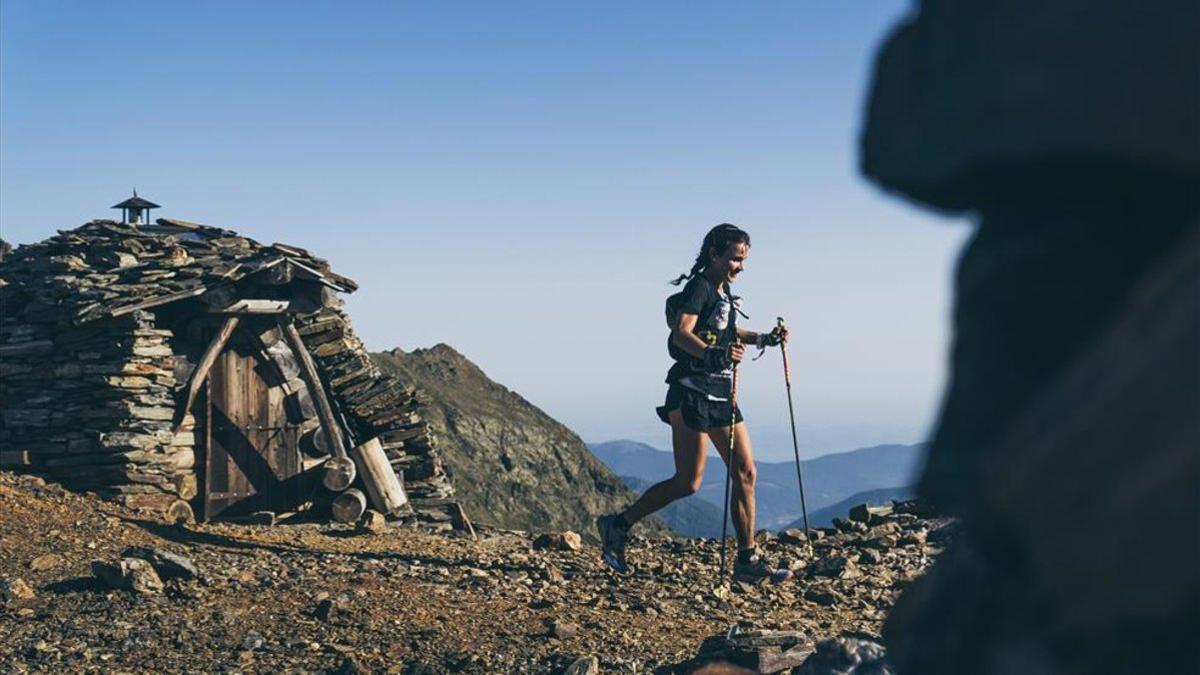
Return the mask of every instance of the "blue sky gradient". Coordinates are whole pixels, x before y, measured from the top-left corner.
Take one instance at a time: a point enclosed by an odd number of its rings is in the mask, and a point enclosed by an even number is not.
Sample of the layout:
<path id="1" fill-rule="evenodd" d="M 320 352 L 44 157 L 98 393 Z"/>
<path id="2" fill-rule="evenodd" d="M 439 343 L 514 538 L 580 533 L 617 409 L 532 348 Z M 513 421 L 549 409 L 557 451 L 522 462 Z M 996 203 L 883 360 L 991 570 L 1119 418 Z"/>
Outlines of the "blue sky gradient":
<path id="1" fill-rule="evenodd" d="M 669 430 L 654 417 L 668 364 L 661 302 L 672 289 L 664 282 L 688 268 L 706 229 L 725 220 L 749 229 L 755 243 L 740 288 L 754 326 L 769 327 L 778 314 L 790 320 L 802 453 L 809 456 L 873 443 L 917 441 L 926 433 L 943 379 L 951 265 L 968 228 L 887 198 L 856 175 L 856 141 L 874 48 L 907 7 L 903 2 L 654 3 L 280 2 L 247 3 L 55 2 L 9 0 L 0 5 L 0 234 L 16 244 L 36 241 L 110 212 L 133 188 L 164 207 L 158 214 L 228 227 L 261 241 L 282 241 L 310 248 L 363 286 L 347 301 L 357 329 L 371 349 L 414 349 L 445 341 L 591 442 L 630 437 L 667 448 Z M 774 353 L 744 369 L 742 399 L 760 458 L 781 460 L 791 454 L 779 356 Z"/>

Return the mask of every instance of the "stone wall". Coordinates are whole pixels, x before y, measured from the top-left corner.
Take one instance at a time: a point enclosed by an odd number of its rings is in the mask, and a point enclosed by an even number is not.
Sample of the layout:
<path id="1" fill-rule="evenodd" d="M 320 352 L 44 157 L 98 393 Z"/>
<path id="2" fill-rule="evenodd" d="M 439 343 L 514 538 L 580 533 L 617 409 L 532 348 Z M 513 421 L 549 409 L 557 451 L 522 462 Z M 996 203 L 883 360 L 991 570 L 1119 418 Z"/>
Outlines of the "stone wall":
<path id="1" fill-rule="evenodd" d="M 39 316 L 23 312 L 19 294 L 6 291 L 0 326 L 0 449 L 10 461 L 23 457 L 36 469 L 74 489 L 87 489 L 137 505 L 165 507 L 178 498 L 181 489 L 195 491 L 195 481 L 182 478 L 194 464 L 194 441 L 190 430 L 173 435 L 175 375 L 170 331 L 157 328 L 152 312 L 141 311 L 79 327 L 54 321 L 38 321 Z"/>

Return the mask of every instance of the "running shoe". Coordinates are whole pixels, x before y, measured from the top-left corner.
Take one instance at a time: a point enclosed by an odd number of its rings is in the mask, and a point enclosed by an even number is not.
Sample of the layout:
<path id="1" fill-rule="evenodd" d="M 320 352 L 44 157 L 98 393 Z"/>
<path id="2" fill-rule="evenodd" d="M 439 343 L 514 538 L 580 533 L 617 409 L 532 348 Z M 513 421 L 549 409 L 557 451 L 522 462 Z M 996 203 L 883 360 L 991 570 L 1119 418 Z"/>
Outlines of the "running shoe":
<path id="1" fill-rule="evenodd" d="M 773 583 L 779 584 L 791 578 L 793 573 L 787 568 L 774 568 L 759 554 L 755 552 L 746 563 L 735 559 L 734 566 L 734 578 L 738 581 L 753 583 L 768 579 Z"/>
<path id="2" fill-rule="evenodd" d="M 625 559 L 625 551 L 629 536 L 628 528 L 618 521 L 619 515 L 602 515 L 595 520 L 602 546 L 602 557 L 605 563 L 620 573 L 626 573 L 630 570 Z"/>

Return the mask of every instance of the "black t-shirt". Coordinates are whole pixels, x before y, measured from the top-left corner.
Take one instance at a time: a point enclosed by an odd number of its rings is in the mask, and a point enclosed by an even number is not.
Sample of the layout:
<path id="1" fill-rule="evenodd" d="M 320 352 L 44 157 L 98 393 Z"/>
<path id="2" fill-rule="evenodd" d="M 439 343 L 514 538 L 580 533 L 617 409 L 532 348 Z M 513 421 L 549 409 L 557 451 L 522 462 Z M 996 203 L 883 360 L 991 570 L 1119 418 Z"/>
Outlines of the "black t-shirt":
<path id="1" fill-rule="evenodd" d="M 679 314 L 695 314 L 698 318 L 692 332 L 707 344 L 724 346 L 731 343 L 735 329 L 736 318 L 732 316 L 736 311 L 733 305 L 738 299 L 718 291 L 707 278 L 699 275 L 690 279 L 681 291 L 669 297 L 666 304 L 666 317 L 668 325 L 672 330 L 677 326 Z M 718 398 L 724 398 L 728 396 L 732 374 L 732 368 L 715 371 L 706 370 L 702 359 L 694 357 L 679 347 L 668 336 L 668 351 L 675 362 L 665 378 L 668 383 L 681 383 Z"/>

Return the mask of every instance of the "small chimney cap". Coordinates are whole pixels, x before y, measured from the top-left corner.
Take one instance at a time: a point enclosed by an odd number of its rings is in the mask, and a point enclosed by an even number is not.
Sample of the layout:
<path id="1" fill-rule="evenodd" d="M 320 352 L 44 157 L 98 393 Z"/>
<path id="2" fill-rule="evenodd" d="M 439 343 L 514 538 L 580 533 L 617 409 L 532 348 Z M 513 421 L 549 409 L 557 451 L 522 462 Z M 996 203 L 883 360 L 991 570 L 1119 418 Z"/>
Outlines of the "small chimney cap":
<path id="1" fill-rule="evenodd" d="M 126 200 L 111 207 L 115 209 L 135 209 L 142 208 L 146 209 L 157 208 L 161 207 L 156 204 L 138 196 L 135 190 L 134 196 Z"/>

